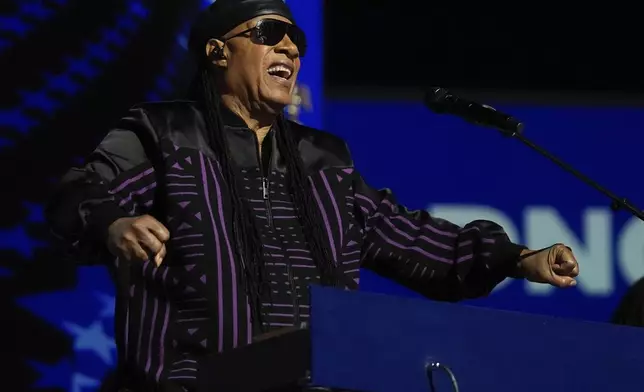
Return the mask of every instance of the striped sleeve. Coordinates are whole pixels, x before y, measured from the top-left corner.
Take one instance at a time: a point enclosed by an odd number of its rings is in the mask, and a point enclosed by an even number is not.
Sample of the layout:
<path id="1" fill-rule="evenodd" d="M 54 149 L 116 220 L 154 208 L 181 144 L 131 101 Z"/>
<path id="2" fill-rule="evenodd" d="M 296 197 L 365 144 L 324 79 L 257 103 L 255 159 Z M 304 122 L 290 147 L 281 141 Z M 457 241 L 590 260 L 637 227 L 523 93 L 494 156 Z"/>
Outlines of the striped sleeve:
<path id="1" fill-rule="evenodd" d="M 499 283 L 514 273 L 521 252 L 525 247 L 511 242 L 502 228 L 496 223 L 481 220 L 472 222 L 463 227 L 432 216 L 426 211 L 409 211 L 403 206 L 397 204 L 393 195 L 388 189 L 376 190 L 370 187 L 358 176 L 354 191 L 356 217 L 363 230 L 362 266 L 394 280 L 430 298 L 449 301 L 485 296 Z"/>
<path id="2" fill-rule="evenodd" d="M 150 139 L 153 131 L 143 111 L 139 109 L 134 109 L 120 121 L 118 126 L 109 132 L 96 149 L 87 159 L 84 166 L 70 169 L 65 175 L 47 204 L 45 215 L 58 249 L 63 253 L 65 258 L 80 264 L 104 264 L 113 261 L 105 246 L 108 227 L 117 219 L 129 216 L 136 212 L 136 206 L 142 192 L 135 188 L 143 182 L 149 182 L 150 176 L 139 175 L 150 165 L 140 139 Z M 146 183 L 140 186 L 151 185 Z"/>

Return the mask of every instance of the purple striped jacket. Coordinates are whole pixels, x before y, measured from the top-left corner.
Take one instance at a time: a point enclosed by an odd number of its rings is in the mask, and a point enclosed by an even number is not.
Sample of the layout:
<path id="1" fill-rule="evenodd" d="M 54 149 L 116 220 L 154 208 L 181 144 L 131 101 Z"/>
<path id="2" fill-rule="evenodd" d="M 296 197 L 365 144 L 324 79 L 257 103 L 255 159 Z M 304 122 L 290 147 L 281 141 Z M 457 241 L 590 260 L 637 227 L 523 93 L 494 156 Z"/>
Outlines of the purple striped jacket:
<path id="1" fill-rule="evenodd" d="M 199 364 L 208 354 L 251 343 L 252 332 L 247 294 L 238 285 L 239 270 L 233 246 L 230 196 L 217 160 L 205 141 L 203 116 L 194 102 L 145 103 L 136 107 L 110 131 L 82 168 L 71 169 L 47 209 L 47 216 L 55 234 L 69 247 L 71 256 L 81 263 L 102 263 L 115 267 L 118 289 L 116 325 L 122 383 L 135 387 L 194 390 Z M 308 174 L 310 190 L 321 214 L 323 230 L 334 262 L 345 277 L 359 283 L 360 268 L 369 268 L 431 298 L 450 301 L 486 295 L 511 272 L 523 247 L 511 243 L 501 227 L 489 221 L 476 221 L 463 227 L 435 218 L 424 211 L 409 211 L 396 203 L 391 191 L 369 188 L 354 167 L 346 144 L 336 136 L 293 123 L 292 128 Z M 269 133 L 262 150 L 272 154 L 268 166 L 258 157 L 256 136 L 235 116 L 224 110 L 225 131 L 244 189 L 238 191 L 255 213 L 253 219 L 260 233 L 271 290 L 271 301 L 263 303 L 265 328 L 274 329 L 308 319 L 308 284 L 319 282 L 319 273 L 313 263 L 285 179 L 286 167 L 274 140 L 277 126 Z M 115 263 L 103 245 L 107 227 L 118 218 L 155 212 L 171 233 L 166 261 L 158 268 L 152 263 Z"/>

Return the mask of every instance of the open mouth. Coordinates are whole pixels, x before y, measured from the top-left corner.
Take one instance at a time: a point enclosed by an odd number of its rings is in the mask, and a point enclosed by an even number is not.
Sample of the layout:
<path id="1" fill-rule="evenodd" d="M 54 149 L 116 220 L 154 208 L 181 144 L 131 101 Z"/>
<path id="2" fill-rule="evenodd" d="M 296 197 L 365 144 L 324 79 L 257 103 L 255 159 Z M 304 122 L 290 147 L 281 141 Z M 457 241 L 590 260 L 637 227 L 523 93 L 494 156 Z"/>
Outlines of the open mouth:
<path id="1" fill-rule="evenodd" d="M 276 63 L 272 65 L 267 69 L 268 74 L 276 78 L 286 81 L 290 79 L 293 74 L 293 68 L 290 64 L 284 63 Z"/>

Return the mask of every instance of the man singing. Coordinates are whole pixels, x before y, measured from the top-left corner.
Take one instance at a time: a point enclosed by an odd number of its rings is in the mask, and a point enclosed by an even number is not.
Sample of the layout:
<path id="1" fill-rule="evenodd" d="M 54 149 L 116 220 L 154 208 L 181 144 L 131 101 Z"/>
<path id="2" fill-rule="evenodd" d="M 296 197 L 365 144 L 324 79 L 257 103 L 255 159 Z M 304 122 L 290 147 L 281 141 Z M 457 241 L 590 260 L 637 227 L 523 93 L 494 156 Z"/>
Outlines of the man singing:
<path id="1" fill-rule="evenodd" d="M 282 110 L 290 103 L 307 39 L 282 0 L 218 0 L 196 20 L 189 47 L 201 66 L 192 86 L 192 100 L 140 104 L 109 132 L 83 167 L 70 170 L 46 212 L 54 233 L 66 244 L 77 263 L 106 263 L 114 273 L 119 291 L 116 322 L 121 387 L 133 390 L 195 390 L 200 366 L 208 355 L 252 342 L 253 336 L 308 320 L 308 285 L 313 284 L 357 288 L 360 268 L 369 268 L 433 299 L 452 301 L 486 295 L 508 276 L 564 287 L 574 286 L 579 267 L 569 248 L 559 244 L 537 252 L 511 242 L 500 226 L 489 221 L 476 221 L 462 227 L 398 205 L 390 191 L 370 188 L 354 167 L 347 145 L 336 136 L 287 121 Z"/>

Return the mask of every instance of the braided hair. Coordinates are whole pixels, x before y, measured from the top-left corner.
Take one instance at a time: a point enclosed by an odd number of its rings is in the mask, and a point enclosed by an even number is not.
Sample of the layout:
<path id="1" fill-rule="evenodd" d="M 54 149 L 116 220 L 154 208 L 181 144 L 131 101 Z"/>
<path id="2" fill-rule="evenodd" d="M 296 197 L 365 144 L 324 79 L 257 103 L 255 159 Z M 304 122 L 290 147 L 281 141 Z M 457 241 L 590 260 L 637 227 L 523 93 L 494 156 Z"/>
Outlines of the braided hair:
<path id="1" fill-rule="evenodd" d="M 262 328 L 261 301 L 264 293 L 270 294 L 268 287 L 260 236 L 253 218 L 253 212 L 248 202 L 240 196 L 241 182 L 224 133 L 224 126 L 220 110 L 221 101 L 216 82 L 219 70 L 206 60 L 200 63 L 197 76 L 193 82 L 191 90 L 192 97 L 202 105 L 206 128 L 206 138 L 210 147 L 218 159 L 225 182 L 228 187 L 231 199 L 233 220 L 233 236 L 236 246 L 236 259 L 244 273 L 240 275 L 240 282 L 245 289 L 250 301 L 251 315 L 254 323 Z M 298 219 L 303 229 L 306 241 L 309 245 L 311 256 L 320 274 L 321 284 L 335 286 L 339 282 L 335 264 L 325 244 L 325 235 L 320 224 L 322 220 L 311 191 L 308 177 L 295 139 L 288 122 L 281 113 L 277 118 L 275 130 L 277 147 L 285 160 L 287 183 L 291 194 Z"/>

